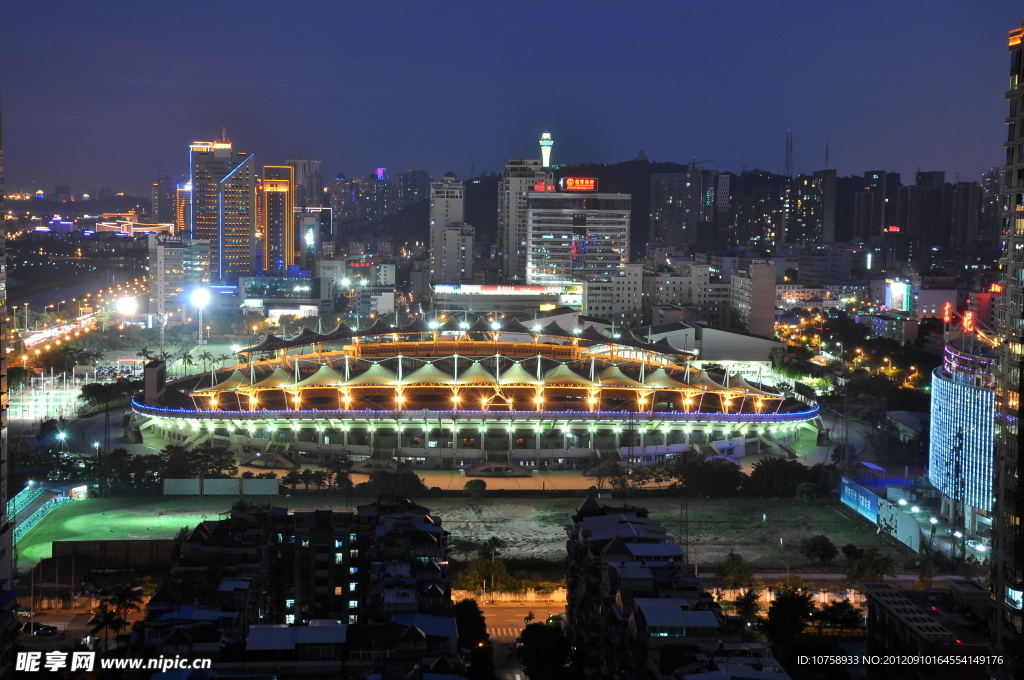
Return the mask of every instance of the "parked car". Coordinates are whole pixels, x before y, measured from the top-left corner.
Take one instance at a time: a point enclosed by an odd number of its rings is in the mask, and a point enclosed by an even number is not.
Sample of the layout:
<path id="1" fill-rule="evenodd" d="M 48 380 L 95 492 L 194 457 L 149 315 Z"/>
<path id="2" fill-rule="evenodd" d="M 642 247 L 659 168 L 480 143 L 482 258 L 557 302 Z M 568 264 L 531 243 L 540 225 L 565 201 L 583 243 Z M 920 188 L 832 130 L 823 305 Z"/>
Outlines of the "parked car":
<path id="1" fill-rule="evenodd" d="M 39 636 L 44 636 L 48 637 L 52 636 L 56 636 L 60 633 L 57 627 L 52 625 L 43 625 L 42 627 L 35 631 L 34 635 Z"/>

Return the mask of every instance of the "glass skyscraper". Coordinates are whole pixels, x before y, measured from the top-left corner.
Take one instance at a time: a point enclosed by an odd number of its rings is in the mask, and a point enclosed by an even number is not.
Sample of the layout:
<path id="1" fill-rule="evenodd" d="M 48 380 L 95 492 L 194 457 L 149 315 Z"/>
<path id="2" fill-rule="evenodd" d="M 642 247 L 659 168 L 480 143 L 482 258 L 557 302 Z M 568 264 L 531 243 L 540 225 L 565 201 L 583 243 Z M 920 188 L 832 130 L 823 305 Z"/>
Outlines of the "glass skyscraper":
<path id="1" fill-rule="evenodd" d="M 221 140 L 213 142 L 194 142 L 191 146 L 191 179 L 192 193 L 191 212 L 192 238 L 211 241 L 211 275 L 214 280 L 234 280 L 241 274 L 251 273 L 254 265 L 256 214 L 256 178 L 253 154 L 233 152 L 231 143 L 222 136 Z"/>

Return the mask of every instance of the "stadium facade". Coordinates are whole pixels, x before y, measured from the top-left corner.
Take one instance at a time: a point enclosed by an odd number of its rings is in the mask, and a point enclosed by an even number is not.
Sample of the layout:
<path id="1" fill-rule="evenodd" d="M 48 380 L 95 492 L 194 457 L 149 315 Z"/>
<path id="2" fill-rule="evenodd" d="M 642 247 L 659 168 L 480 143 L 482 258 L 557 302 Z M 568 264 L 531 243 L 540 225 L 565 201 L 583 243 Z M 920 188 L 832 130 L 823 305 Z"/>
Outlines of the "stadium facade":
<path id="1" fill-rule="evenodd" d="M 710 453 L 740 454 L 766 436 L 777 442 L 790 441 L 801 424 L 820 426 L 815 400 L 767 384 L 743 362 L 748 374 L 730 373 L 728 361 L 702 368 L 697 355 L 674 348 L 667 340 L 648 344 L 624 329 L 605 334 L 593 326 L 564 329 L 555 323 L 528 328 L 518 321 L 482 317 L 472 324 L 454 319 L 428 324 L 420 319 L 398 329 L 379 320 L 370 328 L 356 332 L 342 325 L 325 335 L 307 329 L 290 340 L 271 336 L 240 353 L 247 363 L 197 380 L 195 376 L 170 385 L 161 399 L 137 399 L 132 406 L 142 430 L 185 445 L 223 445 L 242 455 L 243 464 L 320 463 L 333 454 L 348 455 L 357 472 L 408 463 L 415 468 L 465 470 L 467 475 L 530 474 L 530 470 L 585 470 L 606 459 L 637 465 L 653 464 L 693 446 Z"/>

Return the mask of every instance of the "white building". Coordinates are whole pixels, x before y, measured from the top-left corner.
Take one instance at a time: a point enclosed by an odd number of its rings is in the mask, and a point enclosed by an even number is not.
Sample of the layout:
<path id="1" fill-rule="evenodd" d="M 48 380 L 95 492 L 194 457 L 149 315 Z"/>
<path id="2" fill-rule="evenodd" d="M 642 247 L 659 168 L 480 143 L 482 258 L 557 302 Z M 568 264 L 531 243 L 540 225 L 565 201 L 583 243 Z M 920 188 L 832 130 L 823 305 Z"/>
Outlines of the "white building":
<path id="1" fill-rule="evenodd" d="M 540 161 L 531 159 L 510 159 L 505 168 L 499 188 L 499 207 L 498 246 L 500 250 L 501 262 L 500 276 L 503 281 L 526 281 L 527 259 L 527 220 L 528 192 L 553 190 L 552 173 L 547 169 L 543 168 Z"/>
<path id="2" fill-rule="evenodd" d="M 589 281 L 585 283 L 584 315 L 601 318 L 620 324 L 632 324 L 638 322 L 642 306 L 643 284 L 643 265 L 626 263 L 622 268 L 619 276 L 610 277 L 603 281 Z"/>
<path id="3" fill-rule="evenodd" d="M 625 266 L 629 261 L 629 242 L 631 197 L 627 194 L 598 193 L 586 190 L 582 191 L 543 192 L 535 191 L 528 192 L 526 255 L 526 276 L 528 283 L 536 285 L 553 285 L 570 282 L 609 281 L 623 275 Z M 563 182 L 581 181 L 577 178 L 565 178 Z"/>
<path id="4" fill-rule="evenodd" d="M 464 184 L 457 181 L 456 176 L 449 172 L 444 175 L 441 182 L 435 182 L 430 184 L 430 221 L 429 226 L 431 269 L 431 283 L 458 283 L 459 280 L 445 280 L 445 257 L 446 227 L 452 224 L 460 224 L 464 222 Z"/>
<path id="5" fill-rule="evenodd" d="M 209 283 L 210 279 L 210 267 L 211 245 L 208 240 L 194 240 L 164 233 L 148 234 L 148 258 L 147 262 L 150 294 L 150 312 L 159 315 L 178 313 L 185 302 L 185 297 L 190 290 Z"/>
<path id="6" fill-rule="evenodd" d="M 473 265 L 475 234 L 475 229 L 467 224 L 457 222 L 446 225 L 443 230 L 443 238 L 441 250 L 440 277 L 440 283 L 447 284 L 455 284 L 465 282 L 471 282 L 473 278 Z"/>

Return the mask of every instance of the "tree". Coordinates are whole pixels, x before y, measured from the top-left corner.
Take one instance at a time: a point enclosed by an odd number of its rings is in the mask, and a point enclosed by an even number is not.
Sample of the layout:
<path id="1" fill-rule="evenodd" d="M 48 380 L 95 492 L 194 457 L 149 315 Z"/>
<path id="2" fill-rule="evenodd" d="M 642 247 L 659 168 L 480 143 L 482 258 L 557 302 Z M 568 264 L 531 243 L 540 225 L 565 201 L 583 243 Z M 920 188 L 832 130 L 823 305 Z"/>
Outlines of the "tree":
<path id="1" fill-rule="evenodd" d="M 830 564 L 834 558 L 838 555 L 838 551 L 835 546 L 827 536 L 823 534 L 819 534 L 802 540 L 799 549 L 800 554 L 812 562 L 824 566 Z"/>
<path id="2" fill-rule="evenodd" d="M 743 622 L 748 623 L 754 621 L 761 610 L 760 595 L 758 591 L 749 588 L 736 599 L 734 606 L 737 615 Z"/>
<path id="3" fill-rule="evenodd" d="M 859 558 L 847 561 L 847 578 L 851 581 L 863 581 L 880 580 L 887 576 L 894 577 L 896 564 L 893 556 L 882 554 L 877 547 L 868 548 Z"/>
<path id="4" fill-rule="evenodd" d="M 926 562 L 920 566 L 918 577 L 911 586 L 916 590 L 925 590 L 931 587 L 933 579 L 939 572 L 939 567 L 931 562 Z"/>
<path id="5" fill-rule="evenodd" d="M 860 558 L 864 555 L 864 550 L 859 548 L 854 543 L 850 543 L 842 546 L 841 552 L 848 561 L 856 560 Z"/>
<path id="6" fill-rule="evenodd" d="M 148 347 L 143 346 L 140 351 L 136 353 L 136 356 L 144 360 L 145 361 L 149 361 L 153 359 L 153 354 L 148 348 Z"/>
<path id="7" fill-rule="evenodd" d="M 814 615 L 819 624 L 819 629 L 823 626 L 838 628 L 841 632 L 859 627 L 862 621 L 862 617 L 860 611 L 850 603 L 848 599 L 824 604 Z"/>
<path id="8" fill-rule="evenodd" d="M 743 587 L 747 587 L 752 583 L 754 572 L 754 568 L 753 564 L 749 563 L 740 555 L 731 550 L 719 566 L 715 573 L 716 578 L 724 583 L 726 588 L 733 589 Z"/>
<path id="9" fill-rule="evenodd" d="M 787 589 L 777 593 L 769 607 L 766 620 L 761 628 L 773 649 L 781 653 L 789 650 L 799 639 L 807 623 L 811 620 L 814 609 L 811 593 L 807 591 Z"/>
<path id="10" fill-rule="evenodd" d="M 495 536 L 493 536 L 479 546 L 478 553 L 478 557 L 481 559 L 489 559 L 493 562 L 500 553 L 500 549 L 504 547 L 505 543 L 504 541 Z"/>
<path id="11" fill-rule="evenodd" d="M 799 484 L 806 480 L 808 475 L 806 467 L 797 461 L 774 457 L 768 457 L 755 462 L 752 468 L 747 487 L 749 492 L 753 495 L 764 497 L 771 497 L 790 498 L 794 497 Z"/>
<path id="12" fill-rule="evenodd" d="M 298 470 L 292 469 L 285 474 L 281 480 L 284 485 L 291 487 L 291 490 L 294 492 L 297 485 L 302 481 Z"/>
<path id="13" fill-rule="evenodd" d="M 109 607 L 113 607 L 117 615 L 122 618 L 132 609 L 141 607 L 142 603 L 142 597 L 139 587 L 133 587 L 122 584 L 117 584 L 112 588 L 110 593 L 100 601 Z"/>
<path id="14" fill-rule="evenodd" d="M 104 631 L 104 650 L 109 649 L 109 632 L 114 630 L 115 636 L 126 624 L 125 620 L 118 616 L 117 612 L 113 610 L 107 605 L 101 603 L 100 607 L 87 623 L 93 627 L 89 630 L 91 635 L 96 636 L 100 631 Z"/>
<path id="15" fill-rule="evenodd" d="M 452 614 L 456 619 L 459 635 L 458 642 L 460 647 L 467 648 L 475 647 L 479 643 L 489 641 L 485 616 L 475 599 L 464 599 L 454 604 Z"/>
<path id="16" fill-rule="evenodd" d="M 464 484 L 463 493 L 473 498 L 478 498 L 482 497 L 487 487 L 486 482 L 481 479 L 471 479 Z"/>

